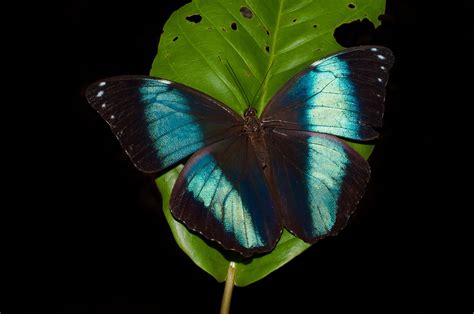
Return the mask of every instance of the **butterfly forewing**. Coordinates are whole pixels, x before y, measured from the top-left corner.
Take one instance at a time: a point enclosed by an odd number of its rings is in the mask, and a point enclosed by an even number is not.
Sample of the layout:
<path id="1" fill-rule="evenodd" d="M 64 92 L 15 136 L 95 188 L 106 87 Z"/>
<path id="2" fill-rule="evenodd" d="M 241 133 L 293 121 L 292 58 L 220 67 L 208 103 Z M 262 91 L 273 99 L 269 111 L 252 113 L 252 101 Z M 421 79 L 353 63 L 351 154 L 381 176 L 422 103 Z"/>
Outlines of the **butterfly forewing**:
<path id="1" fill-rule="evenodd" d="M 378 133 L 372 127 L 381 127 L 384 108 L 385 89 L 388 78 L 388 72 L 393 63 L 393 55 L 389 49 L 382 47 L 362 47 L 349 49 L 313 63 L 310 67 L 294 77 L 272 98 L 262 114 L 263 123 L 280 125 L 278 127 L 331 134 L 355 140 L 369 140 L 377 137 Z"/>
<path id="2" fill-rule="evenodd" d="M 159 171 L 170 166 L 200 149 L 219 140 L 231 136 L 240 130 L 243 120 L 231 110 L 209 96 L 182 85 L 164 80 L 138 76 L 124 76 L 111 78 L 96 82 L 87 89 L 87 98 L 92 105 L 107 122 L 125 150 L 133 162 L 141 171 L 150 173 Z"/>

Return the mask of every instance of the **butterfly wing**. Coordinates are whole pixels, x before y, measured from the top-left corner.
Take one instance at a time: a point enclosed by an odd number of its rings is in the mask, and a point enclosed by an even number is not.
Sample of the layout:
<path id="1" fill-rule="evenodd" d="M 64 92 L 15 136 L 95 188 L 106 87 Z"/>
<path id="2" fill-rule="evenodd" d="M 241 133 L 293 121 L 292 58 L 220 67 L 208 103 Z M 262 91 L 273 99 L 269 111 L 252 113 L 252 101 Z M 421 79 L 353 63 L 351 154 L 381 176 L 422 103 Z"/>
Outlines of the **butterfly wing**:
<path id="1" fill-rule="evenodd" d="M 345 226 L 351 214 L 362 196 L 370 176 L 370 169 L 368 163 L 355 151 L 340 139 L 334 136 L 318 133 L 289 130 L 275 129 L 268 132 L 266 140 L 271 158 L 271 168 L 273 172 L 273 179 L 278 187 L 279 205 L 284 225 L 289 231 L 306 242 L 313 243 L 322 238 L 329 235 L 334 235 Z"/>
<path id="2" fill-rule="evenodd" d="M 384 108 L 385 88 L 388 78 L 388 72 L 392 65 L 394 60 L 392 53 L 388 48 L 363 46 L 346 50 L 313 63 L 310 67 L 297 75 L 286 84 L 271 100 L 262 114 L 262 120 L 269 125 L 273 124 L 284 125 L 284 128 L 295 129 L 331 134 L 355 140 L 368 140 L 378 137 L 377 133 L 372 127 L 381 127 Z"/>
<path id="3" fill-rule="evenodd" d="M 156 172 L 168 167 L 205 146 L 238 133 L 244 121 L 230 109 L 216 100 L 202 93 L 183 85 L 165 80 L 142 76 L 123 76 L 110 78 L 92 84 L 88 89 L 86 95 L 89 102 L 107 122 L 130 158 L 137 168 L 146 173 Z"/>
<path id="4" fill-rule="evenodd" d="M 265 174 L 259 163 L 255 152 L 247 136 L 242 135 L 224 140 L 211 145 L 194 154 L 185 165 L 173 189 L 170 205 L 173 216 L 186 224 L 189 228 L 202 234 L 207 238 L 219 242 L 224 248 L 237 251 L 246 256 L 261 252 L 270 251 L 276 244 L 282 230 L 281 219 L 272 199 L 272 194 L 266 183 Z"/>

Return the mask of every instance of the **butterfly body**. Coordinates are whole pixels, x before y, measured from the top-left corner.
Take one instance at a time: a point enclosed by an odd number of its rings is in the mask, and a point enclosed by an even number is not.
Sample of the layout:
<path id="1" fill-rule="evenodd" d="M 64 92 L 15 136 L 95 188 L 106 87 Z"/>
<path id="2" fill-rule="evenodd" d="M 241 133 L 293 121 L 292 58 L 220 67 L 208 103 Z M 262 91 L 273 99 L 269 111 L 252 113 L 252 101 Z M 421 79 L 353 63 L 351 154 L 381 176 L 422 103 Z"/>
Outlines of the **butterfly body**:
<path id="1" fill-rule="evenodd" d="M 159 172 L 190 156 L 175 184 L 170 201 L 170 208 L 174 217 L 193 230 L 229 249 L 248 256 L 273 250 L 284 228 L 308 243 L 313 243 L 324 237 L 337 234 L 347 223 L 362 195 L 370 176 L 370 168 L 367 162 L 339 137 L 361 141 L 374 139 L 378 134 L 374 128 L 381 126 L 386 84 L 393 57 L 389 49 L 382 47 L 358 47 L 346 50 L 315 62 L 289 80 L 271 100 L 260 115 L 250 106 L 241 117 L 224 104 L 213 98 L 189 87 L 163 79 L 137 76 L 112 78 L 95 83 L 87 91 L 87 99 L 109 124 L 130 158 L 141 171 L 149 173 Z"/>
<path id="2" fill-rule="evenodd" d="M 250 142 L 253 149 L 259 162 L 260 166 L 263 170 L 267 169 L 270 159 L 266 143 L 266 134 L 269 130 L 265 128 L 265 127 L 261 120 L 258 118 L 256 110 L 250 106 L 244 113 L 244 120 L 243 135 L 247 137 Z M 265 176 L 267 173 L 265 170 Z"/>

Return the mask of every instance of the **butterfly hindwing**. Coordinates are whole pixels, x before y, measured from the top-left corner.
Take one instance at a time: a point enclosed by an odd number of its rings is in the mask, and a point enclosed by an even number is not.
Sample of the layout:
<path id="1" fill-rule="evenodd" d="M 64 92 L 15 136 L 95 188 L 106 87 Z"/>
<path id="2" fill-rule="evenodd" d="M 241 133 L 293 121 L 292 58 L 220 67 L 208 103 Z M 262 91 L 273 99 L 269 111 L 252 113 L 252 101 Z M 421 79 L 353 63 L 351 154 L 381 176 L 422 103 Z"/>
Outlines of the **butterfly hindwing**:
<path id="1" fill-rule="evenodd" d="M 273 249 L 281 233 L 282 228 L 280 216 L 276 208 L 264 174 L 248 137 L 243 135 L 224 140 L 209 146 L 193 155 L 186 164 L 179 177 L 173 189 L 170 203 L 170 207 L 174 217 L 183 222 L 191 229 L 203 234 L 206 238 L 217 241 L 225 248 L 237 251 L 246 256 Z"/>
<path id="2" fill-rule="evenodd" d="M 372 127 L 381 127 L 384 108 L 385 89 L 388 78 L 388 72 L 393 63 L 393 54 L 388 48 L 363 46 L 349 49 L 315 62 L 310 67 L 294 77 L 275 95 L 266 107 L 262 115 L 263 121 L 268 124 L 283 124 L 285 128 L 296 129 L 330 134 L 357 140 L 368 140 L 376 138 L 378 134 Z"/>
<path id="3" fill-rule="evenodd" d="M 278 188 L 279 204 L 285 228 L 306 242 L 312 243 L 326 236 L 335 234 L 345 226 L 351 214 L 362 196 L 370 176 L 370 169 L 368 163 L 359 154 L 337 137 L 318 133 L 289 130 L 274 129 L 267 134 L 268 149 L 271 156 L 271 167 L 273 171 L 273 179 Z"/>
<path id="4" fill-rule="evenodd" d="M 134 163 L 141 171 L 149 173 L 156 172 L 168 167 L 205 146 L 232 135 L 239 130 L 243 120 L 230 109 L 208 96 L 185 86 L 165 80 L 142 76 L 124 76 L 109 78 L 92 84 L 87 91 L 87 99 L 98 112 L 108 123 L 124 149 Z"/>

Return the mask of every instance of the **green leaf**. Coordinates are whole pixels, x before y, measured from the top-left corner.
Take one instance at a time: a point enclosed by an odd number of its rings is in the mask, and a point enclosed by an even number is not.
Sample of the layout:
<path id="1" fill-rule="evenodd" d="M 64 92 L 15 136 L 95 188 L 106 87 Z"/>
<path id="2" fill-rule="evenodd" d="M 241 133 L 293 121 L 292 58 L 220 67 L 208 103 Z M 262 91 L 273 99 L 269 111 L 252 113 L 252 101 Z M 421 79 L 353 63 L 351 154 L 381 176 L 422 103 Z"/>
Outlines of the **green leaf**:
<path id="1" fill-rule="evenodd" d="M 367 18 L 378 27 L 379 23 L 378 16 L 384 13 L 385 0 L 264 0 L 195 0 L 173 13 L 165 26 L 150 75 L 176 81 L 199 90 L 221 101 L 240 114 L 248 107 L 248 102 L 255 98 L 252 104 L 260 113 L 277 90 L 290 78 L 312 62 L 342 49 L 333 38 L 334 30 L 340 25 L 359 19 Z M 210 246 L 198 236 L 190 232 L 172 217 L 169 210 L 170 193 L 181 168 L 177 167 L 158 179 L 156 183 L 163 196 L 163 210 L 177 243 L 196 264 L 220 281 L 224 282 L 229 262 L 218 250 Z M 307 249 L 309 245 L 285 231 L 275 250 L 268 254 L 237 265 L 235 283 L 239 286 L 248 285 L 264 277 Z M 374 146 L 355 143 L 348 143 L 367 159 Z M 230 64 L 243 87 L 239 88 L 226 64 Z"/>
<path id="2" fill-rule="evenodd" d="M 354 142 L 346 141 L 349 146 L 350 146 L 361 154 L 362 157 L 367 160 L 369 158 L 373 151 L 375 146 L 374 145 L 370 145 L 358 143 Z"/>

